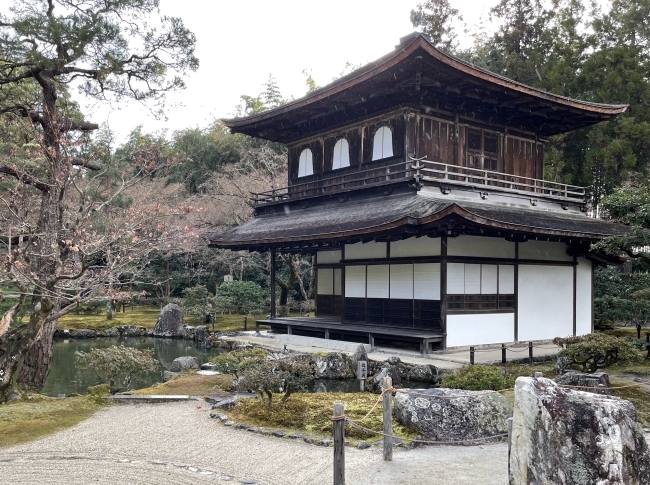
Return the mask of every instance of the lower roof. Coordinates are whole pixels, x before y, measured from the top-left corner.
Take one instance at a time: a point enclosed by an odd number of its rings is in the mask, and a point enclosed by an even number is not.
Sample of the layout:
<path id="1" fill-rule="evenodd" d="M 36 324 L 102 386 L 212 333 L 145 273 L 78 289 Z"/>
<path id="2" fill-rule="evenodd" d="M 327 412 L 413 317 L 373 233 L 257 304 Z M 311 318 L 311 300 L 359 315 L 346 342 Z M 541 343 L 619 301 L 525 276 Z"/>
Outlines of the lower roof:
<path id="1" fill-rule="evenodd" d="M 397 239 L 420 234 L 437 235 L 480 234 L 525 240 L 534 237 L 570 241 L 585 244 L 597 241 L 607 236 L 627 234 L 628 226 L 591 218 L 583 213 L 550 211 L 539 208 L 530 208 L 474 202 L 442 200 L 410 192 L 391 195 L 378 195 L 359 199 L 337 198 L 312 206 L 302 207 L 288 204 L 226 231 L 205 236 L 211 247 L 239 250 L 264 250 L 271 247 L 305 249 L 353 241 L 376 239 Z"/>

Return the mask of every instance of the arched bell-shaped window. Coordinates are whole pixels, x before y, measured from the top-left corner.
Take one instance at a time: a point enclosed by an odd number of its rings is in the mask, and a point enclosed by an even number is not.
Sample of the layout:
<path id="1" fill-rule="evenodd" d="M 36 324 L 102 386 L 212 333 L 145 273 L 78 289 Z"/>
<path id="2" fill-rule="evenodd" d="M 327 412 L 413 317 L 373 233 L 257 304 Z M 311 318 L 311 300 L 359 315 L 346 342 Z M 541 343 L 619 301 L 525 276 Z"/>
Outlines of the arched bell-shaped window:
<path id="1" fill-rule="evenodd" d="M 298 177 L 308 176 L 313 174 L 313 156 L 312 152 L 309 148 L 305 148 L 300 154 L 299 160 Z"/>
<path id="2" fill-rule="evenodd" d="M 382 126 L 375 132 L 373 143 L 373 152 L 372 161 L 392 157 L 393 155 L 393 148 L 392 131 L 390 127 L 386 126 Z"/>
<path id="3" fill-rule="evenodd" d="M 332 170 L 344 168 L 350 166 L 349 151 L 349 146 L 348 141 L 344 138 L 340 138 L 336 143 L 334 147 L 333 160 Z"/>

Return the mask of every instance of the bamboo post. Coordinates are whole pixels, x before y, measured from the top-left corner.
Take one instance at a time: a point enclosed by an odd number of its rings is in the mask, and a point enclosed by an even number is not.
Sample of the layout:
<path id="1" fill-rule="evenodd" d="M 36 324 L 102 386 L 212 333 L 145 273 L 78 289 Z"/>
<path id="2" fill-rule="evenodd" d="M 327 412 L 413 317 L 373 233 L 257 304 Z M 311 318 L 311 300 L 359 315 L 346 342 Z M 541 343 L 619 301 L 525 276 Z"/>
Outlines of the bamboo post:
<path id="1" fill-rule="evenodd" d="M 344 406 L 342 403 L 334 402 L 332 422 L 333 420 L 333 439 L 334 443 L 333 462 L 333 481 L 334 485 L 345 485 L 345 461 L 344 438 L 345 417 L 344 416 Z"/>
<path id="2" fill-rule="evenodd" d="M 392 461 L 393 443 L 392 420 L 392 392 L 387 390 L 392 388 L 392 379 L 389 377 L 385 377 L 382 386 L 384 390 L 383 399 L 383 457 L 384 461 Z"/>

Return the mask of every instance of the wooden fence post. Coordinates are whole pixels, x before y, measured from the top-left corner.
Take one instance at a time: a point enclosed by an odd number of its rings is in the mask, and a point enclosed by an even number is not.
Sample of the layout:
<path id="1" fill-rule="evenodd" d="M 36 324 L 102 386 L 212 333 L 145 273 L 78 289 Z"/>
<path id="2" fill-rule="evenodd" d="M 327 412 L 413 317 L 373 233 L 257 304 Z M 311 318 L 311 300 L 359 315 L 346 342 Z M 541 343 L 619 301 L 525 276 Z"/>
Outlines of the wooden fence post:
<path id="1" fill-rule="evenodd" d="M 334 485 L 345 485 L 345 465 L 344 434 L 345 423 L 344 410 L 344 404 L 336 402 L 338 403 L 334 403 L 332 420 L 333 422 L 333 439 L 334 443 L 333 462 L 333 481 Z"/>
<path id="2" fill-rule="evenodd" d="M 475 350 L 474 346 L 470 346 L 470 365 L 474 365 L 475 361 Z"/>
<path id="3" fill-rule="evenodd" d="M 392 420 L 392 391 L 388 391 L 383 393 L 383 457 L 384 461 L 392 461 L 393 443 Z M 389 377 L 384 377 L 382 386 L 385 391 L 392 388 L 392 379 Z"/>
<path id="4" fill-rule="evenodd" d="M 529 352 L 529 365 L 532 366 L 534 365 L 533 358 L 533 342 L 529 342 L 528 348 Z"/>
<path id="5" fill-rule="evenodd" d="M 502 363 L 505 364 L 506 362 L 506 348 L 505 344 L 502 344 L 501 348 L 502 358 Z"/>

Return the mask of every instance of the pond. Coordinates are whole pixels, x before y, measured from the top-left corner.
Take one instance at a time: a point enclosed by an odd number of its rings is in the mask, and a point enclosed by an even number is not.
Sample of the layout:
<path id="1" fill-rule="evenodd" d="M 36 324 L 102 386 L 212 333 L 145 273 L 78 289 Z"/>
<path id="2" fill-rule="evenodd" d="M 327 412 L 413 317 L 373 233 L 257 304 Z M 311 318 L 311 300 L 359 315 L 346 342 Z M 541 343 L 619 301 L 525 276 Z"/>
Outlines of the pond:
<path id="1" fill-rule="evenodd" d="M 47 396 L 60 397 L 74 393 L 86 394 L 88 387 L 101 383 L 101 379 L 93 371 L 75 368 L 75 352 L 80 351 L 87 352 L 93 348 L 105 348 L 114 345 L 122 345 L 139 349 L 153 349 L 155 358 L 159 360 L 166 370 L 170 370 L 173 360 L 182 356 L 196 356 L 201 364 L 207 362 L 211 356 L 217 355 L 220 351 L 216 349 L 205 349 L 195 346 L 193 341 L 180 339 L 165 339 L 145 337 L 134 338 L 111 338 L 55 340 L 53 348 L 53 364 L 43 392 Z M 139 383 L 139 387 L 147 387 L 157 382 L 161 382 L 162 378 L 159 372 L 148 376 Z"/>
<path id="2" fill-rule="evenodd" d="M 208 362 L 211 357 L 217 355 L 223 351 L 216 349 L 206 349 L 196 346 L 192 340 L 140 337 L 136 338 L 108 338 L 55 340 L 53 350 L 53 364 L 46 384 L 43 393 L 53 397 L 63 397 L 74 393 L 86 395 L 88 387 L 101 383 L 101 379 L 93 371 L 85 369 L 77 369 L 75 361 L 75 352 L 80 351 L 87 352 L 93 348 L 105 348 L 115 345 L 122 345 L 139 349 L 153 349 L 155 358 L 160 361 L 165 370 L 169 370 L 174 359 L 183 356 L 194 356 L 198 358 L 200 364 Z M 307 387 L 307 392 L 359 392 L 359 382 L 355 379 L 338 380 L 326 379 L 317 379 Z M 137 387 L 148 387 L 163 380 L 161 374 L 153 373 L 139 381 Z M 432 384 L 404 382 L 401 387 L 426 388 L 433 387 Z"/>

